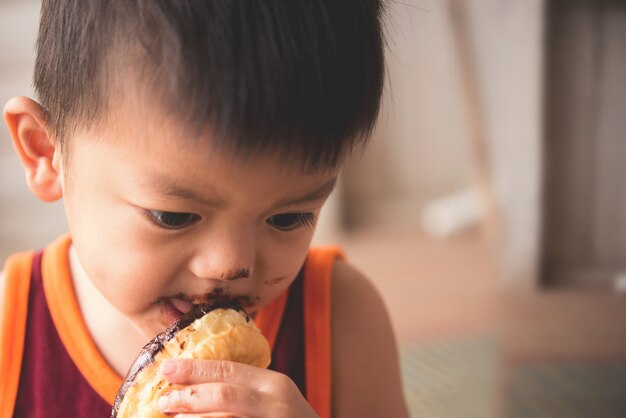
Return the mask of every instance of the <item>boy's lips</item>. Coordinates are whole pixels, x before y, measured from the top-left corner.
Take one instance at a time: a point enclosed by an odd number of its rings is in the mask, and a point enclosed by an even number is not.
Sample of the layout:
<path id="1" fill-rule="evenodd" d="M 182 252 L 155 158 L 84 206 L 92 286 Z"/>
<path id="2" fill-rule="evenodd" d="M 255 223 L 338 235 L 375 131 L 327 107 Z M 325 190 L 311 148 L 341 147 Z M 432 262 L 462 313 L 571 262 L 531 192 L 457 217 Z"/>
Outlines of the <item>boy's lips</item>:
<path id="1" fill-rule="evenodd" d="M 225 301 L 230 300 L 235 300 L 247 309 L 253 306 L 250 296 L 241 296 L 225 295 L 222 289 L 214 289 L 212 292 L 201 295 L 190 296 L 182 293 L 172 296 L 161 298 L 160 302 L 166 326 L 170 324 L 192 309 L 194 305 L 213 302 L 221 300 Z"/>
<path id="2" fill-rule="evenodd" d="M 193 303 L 189 301 L 184 300 L 177 298 L 170 298 L 169 297 L 168 302 L 172 304 L 174 308 L 182 314 L 187 313 L 193 307 Z"/>
<path id="3" fill-rule="evenodd" d="M 162 304 L 164 317 L 164 325 L 167 326 L 175 321 L 181 317 L 185 313 L 189 311 L 193 307 L 193 303 L 191 302 L 176 298 L 166 298 L 162 300 Z"/>

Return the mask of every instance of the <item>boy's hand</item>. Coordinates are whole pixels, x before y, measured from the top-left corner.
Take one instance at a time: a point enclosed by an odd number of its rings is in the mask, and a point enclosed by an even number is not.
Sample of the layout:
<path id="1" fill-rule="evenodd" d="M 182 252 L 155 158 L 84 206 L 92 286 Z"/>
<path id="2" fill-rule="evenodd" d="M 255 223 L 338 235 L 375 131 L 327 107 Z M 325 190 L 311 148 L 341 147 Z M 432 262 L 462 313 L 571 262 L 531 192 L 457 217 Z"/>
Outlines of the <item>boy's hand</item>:
<path id="1" fill-rule="evenodd" d="M 317 416 L 300 392 L 298 388 L 290 378 L 280 373 L 243 364 L 225 361 L 182 359 L 168 361 L 161 364 L 161 371 L 169 382 L 185 386 L 169 392 L 159 399 L 159 407 L 162 412 L 179 417 L 210 417 L 224 415 L 242 417 L 268 417 L 277 418 L 298 417 L 305 418 Z"/>

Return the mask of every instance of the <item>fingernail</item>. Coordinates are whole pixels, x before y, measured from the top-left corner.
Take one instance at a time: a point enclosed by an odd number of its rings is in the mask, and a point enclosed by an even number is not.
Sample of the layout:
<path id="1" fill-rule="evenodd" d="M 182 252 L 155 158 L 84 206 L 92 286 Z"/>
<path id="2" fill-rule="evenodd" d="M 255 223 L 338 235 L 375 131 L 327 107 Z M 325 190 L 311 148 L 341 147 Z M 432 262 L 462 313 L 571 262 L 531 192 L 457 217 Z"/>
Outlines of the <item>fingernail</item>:
<path id="1" fill-rule="evenodd" d="M 176 372 L 177 368 L 177 363 L 173 361 L 165 361 L 161 363 L 160 368 L 161 373 L 165 374 L 166 375 L 170 375 Z"/>
<path id="2" fill-rule="evenodd" d="M 169 405 L 169 399 L 168 395 L 162 395 L 158 400 L 158 408 L 163 412 L 167 412 Z"/>

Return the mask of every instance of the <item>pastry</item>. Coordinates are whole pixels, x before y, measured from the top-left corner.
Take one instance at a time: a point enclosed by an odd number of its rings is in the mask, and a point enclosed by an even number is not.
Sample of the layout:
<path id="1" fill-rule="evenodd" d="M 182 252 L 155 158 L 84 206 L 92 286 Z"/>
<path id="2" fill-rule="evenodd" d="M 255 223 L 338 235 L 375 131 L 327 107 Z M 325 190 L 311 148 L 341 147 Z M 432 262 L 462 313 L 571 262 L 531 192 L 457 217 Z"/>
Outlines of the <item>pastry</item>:
<path id="1" fill-rule="evenodd" d="M 173 387 L 159 371 L 159 365 L 163 360 L 177 358 L 209 359 L 234 361 L 264 368 L 270 364 L 270 349 L 267 341 L 250 318 L 237 302 L 220 302 L 211 304 L 197 305 L 177 320 L 162 333 L 145 345 L 131 366 L 117 395 L 113 407 L 111 418 L 128 418 L 132 417 L 153 418 L 166 418 L 158 409 L 157 403 L 160 396 Z"/>

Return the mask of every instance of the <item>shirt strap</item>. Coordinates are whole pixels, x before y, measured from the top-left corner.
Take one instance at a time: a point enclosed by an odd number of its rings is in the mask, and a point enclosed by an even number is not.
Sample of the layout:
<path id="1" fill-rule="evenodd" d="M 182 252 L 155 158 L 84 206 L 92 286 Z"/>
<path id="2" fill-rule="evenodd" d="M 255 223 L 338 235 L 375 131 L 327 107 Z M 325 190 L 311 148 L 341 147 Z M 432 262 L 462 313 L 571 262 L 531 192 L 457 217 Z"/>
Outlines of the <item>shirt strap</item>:
<path id="1" fill-rule="evenodd" d="M 332 351 L 331 332 L 331 282 L 335 259 L 345 259 L 345 255 L 337 245 L 312 248 L 309 252 L 304 268 L 304 313 L 305 335 L 305 360 L 307 400 L 321 418 L 330 418 L 332 409 L 332 370 L 331 355 Z"/>
<path id="2" fill-rule="evenodd" d="M 34 252 L 26 252 L 12 255 L 7 260 L 4 267 L 4 298 L 1 302 L 2 316 L 2 322 L 0 330 L 0 367 L 3 377 L 0 381 L 0 418 L 12 418 L 18 389 L 23 353 L 28 307 L 28 301 Z"/>

